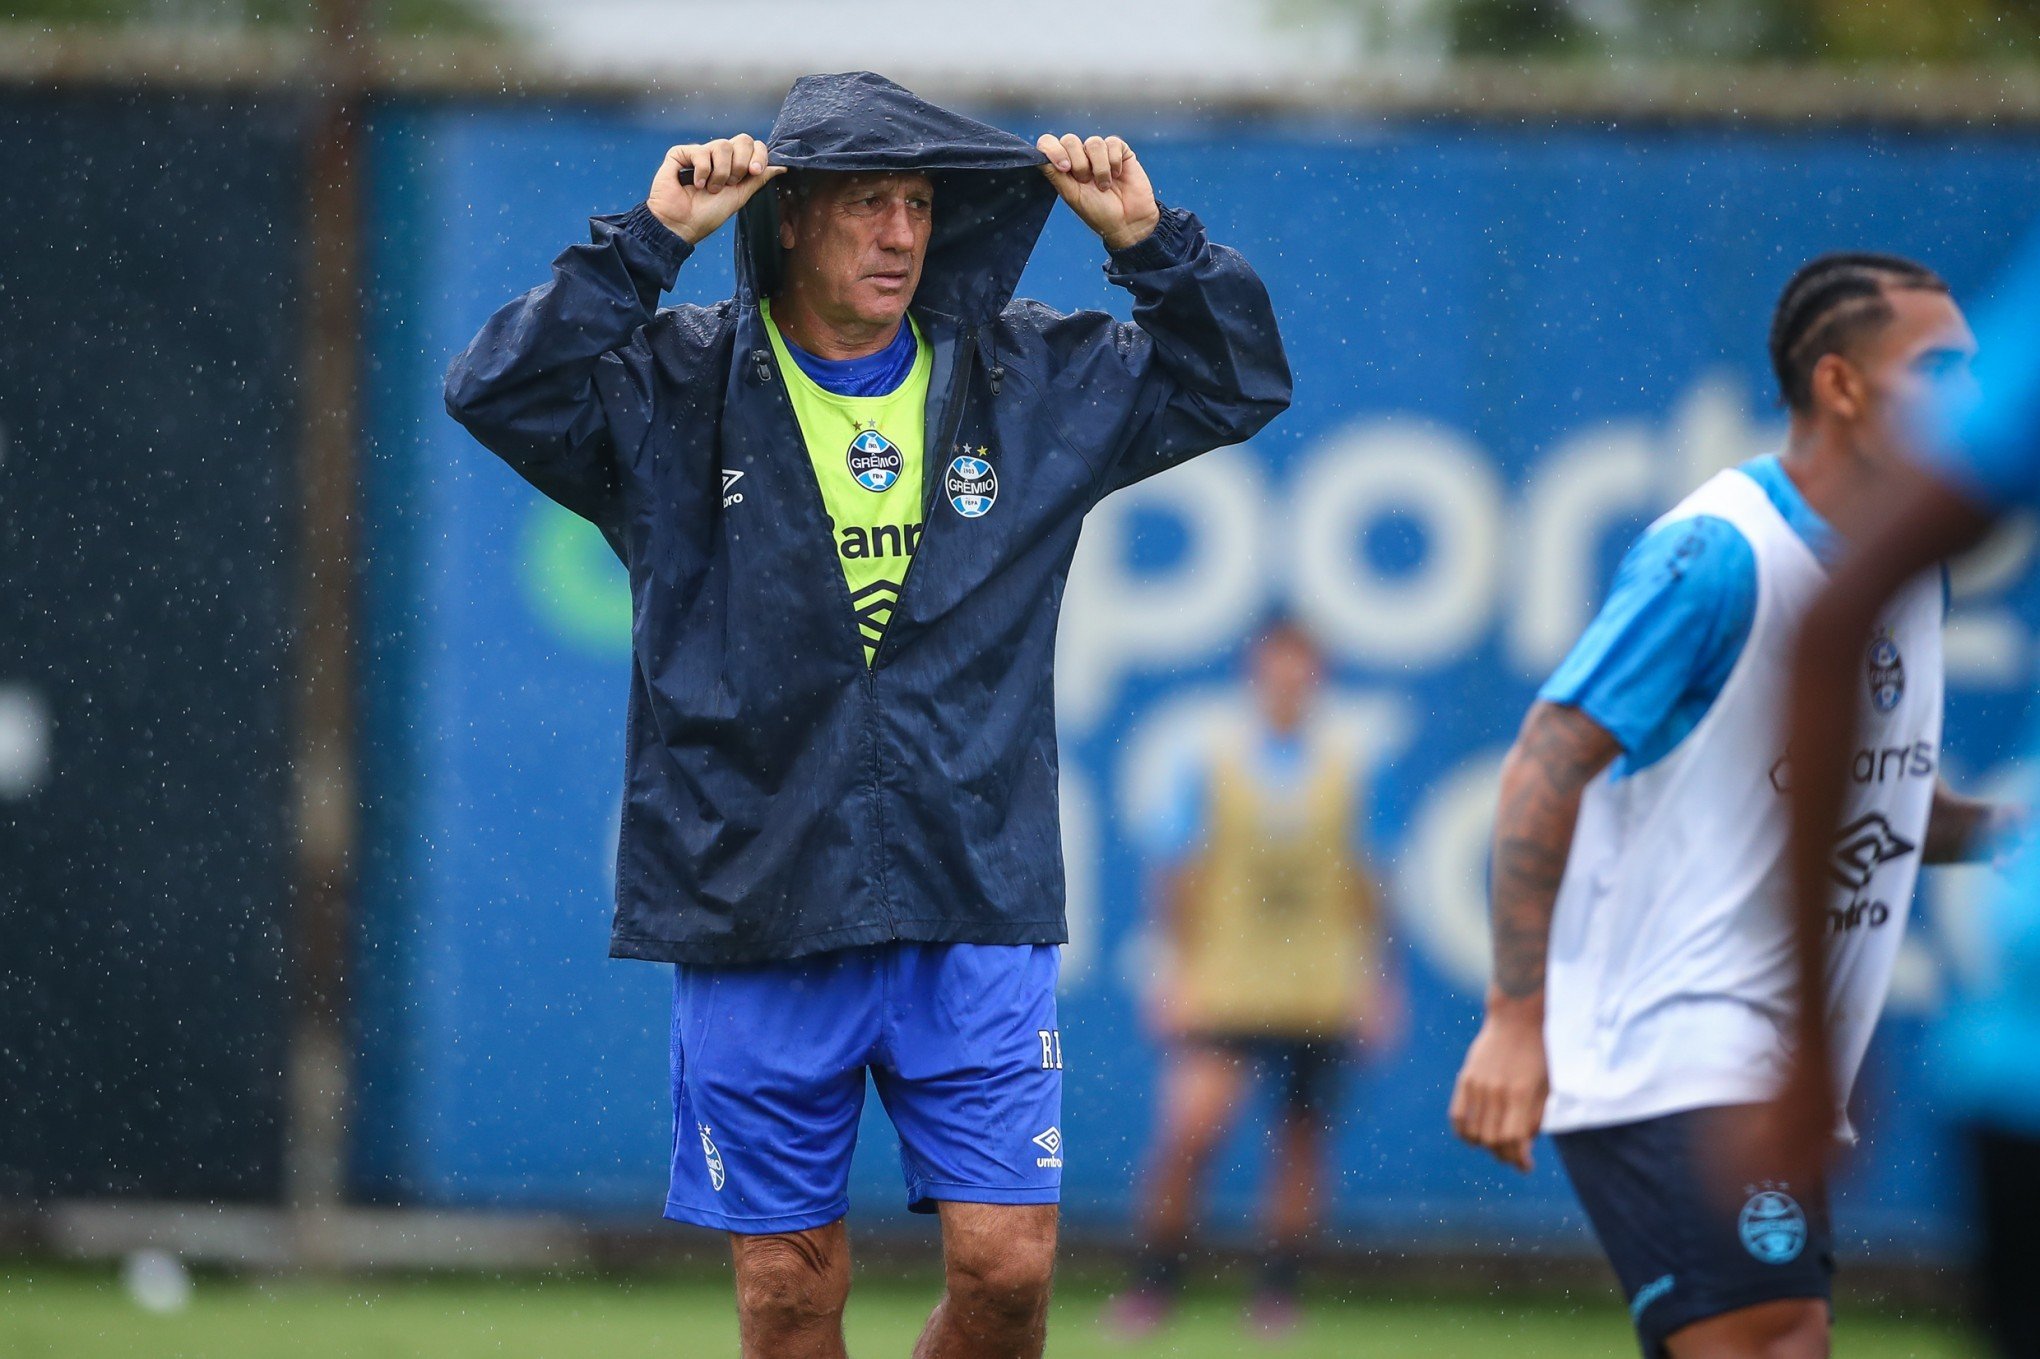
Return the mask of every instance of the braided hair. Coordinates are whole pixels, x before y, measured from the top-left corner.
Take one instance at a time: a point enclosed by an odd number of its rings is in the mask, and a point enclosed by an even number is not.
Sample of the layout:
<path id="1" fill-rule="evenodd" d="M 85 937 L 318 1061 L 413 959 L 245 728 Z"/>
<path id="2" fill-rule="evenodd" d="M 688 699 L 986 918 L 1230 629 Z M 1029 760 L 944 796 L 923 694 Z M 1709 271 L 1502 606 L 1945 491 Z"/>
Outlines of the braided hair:
<path id="1" fill-rule="evenodd" d="M 1837 252 L 1819 256 L 1795 272 L 1782 291 L 1773 316 L 1769 338 L 1769 354 L 1783 402 L 1790 410 L 1803 412 L 1812 405 L 1811 381 L 1814 369 L 1824 355 L 1842 352 L 1866 333 L 1886 324 L 1895 317 L 1886 289 L 1916 289 L 1948 293 L 1948 284 L 1927 267 L 1901 256 L 1871 252 Z"/>

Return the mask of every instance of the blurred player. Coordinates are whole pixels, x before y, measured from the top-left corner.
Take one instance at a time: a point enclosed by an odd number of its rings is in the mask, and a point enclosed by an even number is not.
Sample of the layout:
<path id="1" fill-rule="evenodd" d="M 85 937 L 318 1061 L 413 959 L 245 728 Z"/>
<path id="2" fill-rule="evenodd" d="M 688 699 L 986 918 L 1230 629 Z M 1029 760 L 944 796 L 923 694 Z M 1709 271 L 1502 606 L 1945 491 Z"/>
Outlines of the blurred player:
<path id="1" fill-rule="evenodd" d="M 1965 345 L 1909 371 L 1892 399 L 1916 407 L 1928 380 L 1939 378 L 1935 408 L 1921 418 L 1913 449 L 1925 470 L 1903 469 L 1892 478 L 1892 517 L 1852 553 L 1808 613 L 1791 688 L 1792 741 L 1802 767 L 1794 795 L 1794 877 L 1800 902 L 1802 987 L 1819 986 L 1821 912 L 1831 832 L 1847 806 L 1851 752 L 1866 742 L 1857 705 L 1830 701 L 1835 692 L 1852 688 L 1891 599 L 1936 562 L 1975 543 L 2000 516 L 2040 505 L 2040 250 L 2031 247 L 1979 325 L 1983 345 L 1972 373 Z M 1982 1318 L 2001 1355 L 2040 1356 L 2040 1127 L 2040 855 L 2024 852 L 1984 912 L 1984 964 L 1972 977 L 1958 973 L 1955 997 L 1938 1030 L 1938 1095 L 1949 1118 L 1966 1126 L 1977 1231 L 1974 1241 Z M 1781 1155 L 1816 1165 L 1832 1152 L 1836 1093 L 1818 1074 L 1848 1037 L 1847 1018 L 1808 1008 L 1800 1063 L 1781 1110 Z M 2030 747 L 2025 806 L 1999 809 L 1983 831 L 2002 844 L 2025 825 L 2039 763 Z"/>
<path id="2" fill-rule="evenodd" d="M 1846 541 L 1877 521 L 1892 491 L 1897 419 L 1907 394 L 1971 352 L 1971 334 L 1938 277 L 1907 259 L 1861 254 L 1817 258 L 1788 281 L 1773 316 L 1769 352 L 1790 421 L 1786 450 L 1717 475 L 1649 529 L 1627 553 L 1604 608 L 1539 695 L 1504 765 L 1493 847 L 1493 975 L 1485 1021 L 1468 1054 L 1450 1108 L 1459 1135 L 1524 1171 L 1540 1124 L 1554 1135 L 1563 1165 L 1621 1282 L 1645 1353 L 1677 1357 L 1825 1355 L 1833 1258 L 1824 1188 L 1783 1161 L 1762 1165 L 1729 1196 L 1714 1192 L 1706 1151 L 1745 1138 L 1785 1079 L 1794 1013 L 1785 798 L 1801 768 L 1782 742 L 1787 668 L 1799 621 Z M 1823 701 L 1866 711 L 1840 826 L 1825 846 L 1828 1003 L 1836 1019 L 1836 1075 L 1850 1085 L 1885 996 L 1920 864 L 1962 858 L 1990 813 L 1940 782 L 1944 581 L 1934 572 L 1909 580 Z"/>
<path id="3" fill-rule="evenodd" d="M 596 523 L 628 567 L 634 608 L 627 772 L 612 953 L 677 964 L 671 1017 L 674 1132 L 667 1216 L 730 1233 L 746 1356 L 839 1356 L 851 1270 L 845 1219 L 850 1162 L 869 1079 L 898 1130 L 909 1208 L 941 1215 L 946 1284 L 917 1356 L 1039 1356 L 1044 1341 L 1063 1158 L 1056 946 L 1066 940 L 1051 696 L 1055 616 L 1083 517 L 1102 495 L 1211 448 L 1244 440 L 1287 405 L 1290 378 L 1265 290 L 1240 255 L 1209 242 L 1193 217 L 1160 204 L 1133 150 L 1116 137 L 1022 139 L 939 108 L 877 75 L 805 76 L 786 97 L 769 144 L 744 136 L 670 148 L 641 206 L 593 222 L 593 242 L 559 255 L 550 281 L 499 310 L 448 372 L 448 409 L 537 488 Z M 1105 245 L 1108 276 L 1130 293 L 1134 324 L 1011 298 L 1058 195 Z M 739 211 L 737 289 L 711 305 L 656 306 L 699 244 Z"/>
<path id="4" fill-rule="evenodd" d="M 1249 663 L 1257 719 L 1251 730 L 1178 786 L 1159 848 L 1179 865 L 1162 875 L 1157 904 L 1165 951 L 1151 1017 L 1168 1050 L 1157 1131 L 1142 1214 L 1143 1247 L 1133 1287 L 1116 1301 L 1108 1317 L 1121 1334 L 1142 1334 L 1165 1321 L 1178 1295 L 1204 1171 L 1236 1119 L 1251 1081 L 1272 1085 L 1276 1104 L 1264 1199 L 1265 1246 L 1252 1314 L 1265 1329 L 1286 1331 L 1293 1321 L 1304 1252 L 1322 1206 L 1324 1155 L 1341 1081 L 1360 1044 L 1392 1045 L 1400 1016 L 1398 995 L 1386 979 L 1379 898 L 1357 843 L 1362 818 L 1351 759 L 1312 718 L 1322 659 L 1312 638 L 1293 622 L 1278 621 L 1253 640 Z"/>

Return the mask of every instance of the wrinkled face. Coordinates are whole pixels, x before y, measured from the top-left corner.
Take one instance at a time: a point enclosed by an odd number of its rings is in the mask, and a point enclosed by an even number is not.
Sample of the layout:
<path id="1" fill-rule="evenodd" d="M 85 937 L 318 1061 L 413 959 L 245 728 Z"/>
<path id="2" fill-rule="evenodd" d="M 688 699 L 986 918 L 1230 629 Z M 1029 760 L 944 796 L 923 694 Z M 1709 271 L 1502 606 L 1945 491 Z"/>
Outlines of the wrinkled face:
<path id="1" fill-rule="evenodd" d="M 1319 666 L 1316 651 L 1304 638 L 1290 631 L 1278 631 L 1262 639 L 1255 648 L 1251 665 L 1253 684 L 1264 715 L 1278 729 L 1294 728 L 1305 717 L 1318 684 Z"/>
<path id="2" fill-rule="evenodd" d="M 1978 344 L 1959 308 L 1947 294 L 1932 290 L 1893 288 L 1886 291 L 1894 319 L 1852 346 L 1847 360 L 1859 375 L 1863 398 L 1856 415 L 1858 449 L 1875 468 L 1884 468 L 1915 444 L 1937 399 L 1960 395 L 1975 382 L 1972 367 Z"/>
<path id="3" fill-rule="evenodd" d="M 933 185 L 928 175 L 908 172 L 839 173 L 808 172 L 804 194 L 786 194 L 782 200 L 781 246 L 785 247 L 785 288 L 800 291 L 804 302 L 821 318 L 838 325 L 889 325 L 903 318 L 919 282 L 931 233 Z"/>

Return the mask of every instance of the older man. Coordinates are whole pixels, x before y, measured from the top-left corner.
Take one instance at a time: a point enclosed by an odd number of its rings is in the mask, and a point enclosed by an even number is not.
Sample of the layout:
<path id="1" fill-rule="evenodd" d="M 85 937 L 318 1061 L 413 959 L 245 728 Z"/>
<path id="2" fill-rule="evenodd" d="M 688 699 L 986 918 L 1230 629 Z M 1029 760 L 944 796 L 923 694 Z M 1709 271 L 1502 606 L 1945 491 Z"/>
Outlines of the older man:
<path id="1" fill-rule="evenodd" d="M 1160 206 L 1136 153 L 1116 137 L 1019 139 L 933 106 L 879 76 L 803 77 L 762 144 L 747 136 L 672 148 L 638 208 L 593 222 L 593 242 L 560 255 L 551 281 L 500 310 L 448 372 L 448 409 L 537 488 L 598 524 L 630 571 L 634 664 L 613 954 L 677 964 L 672 1034 L 676 1138 L 667 1216 L 731 1232 L 746 1354 L 840 1355 L 850 1265 L 843 1223 L 850 1156 L 869 1071 L 899 1133 L 910 1208 L 940 1213 L 948 1284 L 917 1354 L 1041 1354 L 1063 1157 L 1055 946 L 1065 940 L 1051 687 L 1056 612 L 1083 516 L 1105 493 L 1256 431 L 1288 404 L 1290 378 L 1266 292 L 1238 254 L 1210 243 L 1189 214 Z M 1131 293 L 1135 324 L 1010 299 L 1057 195 L 1106 243 L 1108 276 Z M 740 209 L 736 296 L 711 306 L 655 307 L 695 247 Z"/>

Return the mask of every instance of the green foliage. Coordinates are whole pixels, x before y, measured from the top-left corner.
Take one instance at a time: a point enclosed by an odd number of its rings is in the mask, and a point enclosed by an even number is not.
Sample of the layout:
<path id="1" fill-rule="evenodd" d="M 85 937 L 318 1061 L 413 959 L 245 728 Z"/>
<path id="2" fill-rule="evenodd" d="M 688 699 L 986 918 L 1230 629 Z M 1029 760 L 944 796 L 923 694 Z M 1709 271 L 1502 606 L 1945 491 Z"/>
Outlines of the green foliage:
<path id="1" fill-rule="evenodd" d="M 1457 0 L 1445 15 L 1446 45 L 1455 54 L 1488 57 L 1536 56 L 1572 53 L 1595 46 L 1594 31 L 1574 15 L 1566 0 Z"/>
<path id="2" fill-rule="evenodd" d="M 310 0 L 0 0 L 0 22 L 80 28 L 140 25 L 203 28 L 291 28 L 306 32 L 318 22 L 318 7 Z M 361 0 L 363 14 L 373 31 L 394 35 L 447 34 L 492 35 L 501 29 L 482 0 Z"/>
<path id="3" fill-rule="evenodd" d="M 1590 57 L 1676 62 L 1818 62 L 1844 64 L 1932 64 L 2029 61 L 2040 55 L 2040 0 L 1291 0 L 1295 4 L 1340 17 L 1379 54 L 1393 55 L 1397 35 L 1428 32 L 1430 48 L 1453 55 L 1489 58 Z"/>

